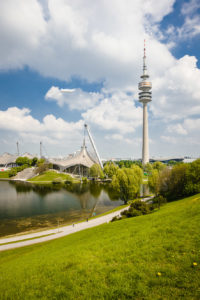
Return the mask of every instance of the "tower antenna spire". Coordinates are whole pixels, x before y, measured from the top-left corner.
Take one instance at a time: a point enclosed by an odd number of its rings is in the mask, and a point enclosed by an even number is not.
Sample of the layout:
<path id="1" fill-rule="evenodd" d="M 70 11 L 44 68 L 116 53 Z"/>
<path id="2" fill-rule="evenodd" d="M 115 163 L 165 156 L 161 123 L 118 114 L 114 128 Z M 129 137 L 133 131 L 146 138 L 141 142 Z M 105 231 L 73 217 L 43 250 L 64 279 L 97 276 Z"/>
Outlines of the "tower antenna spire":
<path id="1" fill-rule="evenodd" d="M 144 49 L 143 64 L 143 75 L 147 75 L 147 71 L 146 60 L 146 41 L 144 38 Z"/>
<path id="2" fill-rule="evenodd" d="M 152 100 L 151 91 L 152 85 L 150 81 L 148 80 L 149 76 L 147 73 L 146 58 L 146 41 L 144 38 L 144 47 L 143 66 L 143 74 L 141 77 L 142 81 L 140 82 L 138 87 L 141 92 L 139 92 L 139 102 L 143 103 L 143 138 L 142 157 L 142 164 L 144 165 L 149 162 L 149 148 L 148 129 L 148 115 L 147 104 Z"/>

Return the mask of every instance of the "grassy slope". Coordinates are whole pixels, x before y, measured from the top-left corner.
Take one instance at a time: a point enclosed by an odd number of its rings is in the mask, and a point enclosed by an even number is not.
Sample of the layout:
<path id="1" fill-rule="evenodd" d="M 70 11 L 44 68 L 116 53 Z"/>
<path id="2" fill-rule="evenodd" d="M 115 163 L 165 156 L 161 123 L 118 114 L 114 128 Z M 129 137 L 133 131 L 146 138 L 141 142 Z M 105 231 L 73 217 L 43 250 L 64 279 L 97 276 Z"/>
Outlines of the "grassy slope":
<path id="1" fill-rule="evenodd" d="M 8 171 L 4 171 L 0 172 L 0 178 L 9 178 L 8 173 Z"/>
<path id="2" fill-rule="evenodd" d="M 107 224 L 77 233 L 67 237 L 46 243 L 0 253 L 0 299 L 33 299 L 37 298 L 48 299 L 171 299 L 200 299 L 200 293 L 200 239 L 199 235 L 200 213 L 200 194 L 192 197 L 165 205 L 161 209 L 153 214 Z M 199 264 L 193 269 L 192 263 L 196 261 Z M 161 272 L 162 276 L 156 277 L 157 272 Z"/>
<path id="3" fill-rule="evenodd" d="M 37 176 L 29 180 L 29 181 L 33 182 L 36 181 L 51 181 L 56 178 L 61 178 L 59 179 L 65 180 L 69 178 L 69 175 L 55 172 L 56 171 L 46 171 L 45 173 Z"/>

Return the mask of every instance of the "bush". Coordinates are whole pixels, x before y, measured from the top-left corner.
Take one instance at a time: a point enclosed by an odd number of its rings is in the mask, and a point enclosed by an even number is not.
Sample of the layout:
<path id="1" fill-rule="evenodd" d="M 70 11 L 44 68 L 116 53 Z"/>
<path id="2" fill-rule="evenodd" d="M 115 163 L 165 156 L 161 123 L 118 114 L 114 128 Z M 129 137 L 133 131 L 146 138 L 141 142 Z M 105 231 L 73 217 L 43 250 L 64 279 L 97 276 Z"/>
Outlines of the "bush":
<path id="1" fill-rule="evenodd" d="M 141 214 L 144 214 L 142 215 L 150 213 L 150 206 L 146 203 L 142 201 L 138 200 L 134 202 L 130 205 L 130 210 L 131 208 L 141 212 Z"/>
<path id="2" fill-rule="evenodd" d="M 116 216 L 112 218 L 111 222 L 117 221 L 122 219 L 122 217 Z"/>
<path id="3" fill-rule="evenodd" d="M 17 172 L 17 168 L 11 168 L 13 169 L 9 170 L 8 175 L 10 177 L 16 176 Z"/>
<path id="4" fill-rule="evenodd" d="M 160 208 L 161 205 L 167 202 L 167 199 L 161 195 L 158 196 L 153 199 L 153 205 L 159 208 Z"/>
<path id="5" fill-rule="evenodd" d="M 139 200 L 136 201 L 132 203 L 131 204 L 128 210 L 123 210 L 125 211 L 121 212 L 121 217 L 115 217 L 111 220 L 113 221 L 120 220 L 126 218 L 136 217 L 141 215 L 145 215 L 148 214 L 154 209 L 153 206 Z"/>
<path id="6" fill-rule="evenodd" d="M 142 212 L 133 208 L 130 207 L 129 209 L 122 212 L 121 215 L 128 217 L 126 218 L 134 217 L 142 215 Z"/>

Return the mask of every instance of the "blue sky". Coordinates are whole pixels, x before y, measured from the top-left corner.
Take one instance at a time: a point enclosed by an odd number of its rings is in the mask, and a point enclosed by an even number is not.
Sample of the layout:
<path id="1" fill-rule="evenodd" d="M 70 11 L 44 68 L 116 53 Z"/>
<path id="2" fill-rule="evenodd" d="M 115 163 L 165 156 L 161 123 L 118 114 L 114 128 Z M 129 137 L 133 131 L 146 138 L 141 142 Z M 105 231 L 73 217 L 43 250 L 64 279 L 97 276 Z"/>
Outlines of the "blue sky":
<path id="1" fill-rule="evenodd" d="M 39 142 L 42 141 L 49 156 L 64 156 L 79 149 L 82 142 L 84 121 L 89 124 L 101 156 L 105 158 L 118 157 L 128 157 L 137 158 L 141 157 L 142 139 L 142 108 L 138 101 L 138 91 L 137 87 L 142 71 L 143 39 L 147 40 L 147 62 L 148 70 L 153 86 L 153 97 L 149 107 L 150 156 L 182 156 L 187 155 L 200 157 L 200 141 L 199 137 L 200 115 L 200 7 L 199 1 L 195 0 L 184 1 L 164 0 L 159 3 L 155 0 L 143 1 L 139 0 L 122 2 L 117 0 L 104 1 L 80 0 L 73 1 L 65 0 L 32 0 L 28 1 L 18 0 L 8 0 L 0 3 L 0 141 L 1 145 L 0 152 L 16 152 L 16 141 L 20 141 L 20 152 L 39 153 Z"/>

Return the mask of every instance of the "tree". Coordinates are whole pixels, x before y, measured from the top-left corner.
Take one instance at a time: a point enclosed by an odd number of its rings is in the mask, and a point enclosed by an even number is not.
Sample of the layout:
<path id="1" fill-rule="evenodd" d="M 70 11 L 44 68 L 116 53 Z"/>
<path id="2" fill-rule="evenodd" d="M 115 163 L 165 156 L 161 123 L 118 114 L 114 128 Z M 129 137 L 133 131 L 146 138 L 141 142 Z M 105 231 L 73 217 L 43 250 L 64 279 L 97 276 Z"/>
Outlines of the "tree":
<path id="1" fill-rule="evenodd" d="M 34 166 L 37 164 L 38 160 L 37 156 L 36 158 L 35 156 L 32 160 L 31 165 Z"/>
<path id="2" fill-rule="evenodd" d="M 110 178 L 114 177 L 112 176 L 115 175 L 117 170 L 119 167 L 112 162 L 107 162 L 105 166 L 104 167 L 104 173 Z"/>
<path id="3" fill-rule="evenodd" d="M 187 195 L 191 195 L 200 192 L 200 159 L 198 159 L 192 162 L 193 163 L 188 164 L 188 167 L 186 171 L 186 177 L 185 194 Z"/>
<path id="4" fill-rule="evenodd" d="M 154 162 L 152 166 L 154 168 L 152 169 L 157 169 L 159 171 L 163 170 L 166 166 L 166 165 L 159 161 L 155 161 L 157 162 Z"/>
<path id="5" fill-rule="evenodd" d="M 104 174 L 99 164 L 95 163 L 97 164 L 95 164 L 90 168 L 89 173 L 91 177 L 96 178 L 104 178 Z"/>
<path id="6" fill-rule="evenodd" d="M 30 166 L 32 162 L 32 160 L 27 157 L 18 157 L 16 160 L 16 164 L 20 166 L 25 165 L 26 165 Z"/>
<path id="7" fill-rule="evenodd" d="M 38 167 L 43 164 L 45 163 L 45 159 L 44 158 L 40 158 L 39 160 L 38 158 L 37 165 Z"/>
<path id="8" fill-rule="evenodd" d="M 144 171 L 149 175 L 150 175 L 153 169 L 153 167 L 151 163 L 146 163 L 144 167 Z"/>
<path id="9" fill-rule="evenodd" d="M 41 174 L 49 169 L 49 164 L 47 163 L 40 163 L 39 165 L 35 170 L 35 174 Z"/>
<path id="10" fill-rule="evenodd" d="M 115 189 L 119 194 L 121 199 L 125 201 L 125 203 L 130 199 L 132 199 L 137 196 L 139 195 L 140 190 L 140 186 L 142 182 L 142 176 L 143 178 L 142 170 L 137 166 L 135 165 L 130 168 L 128 168 L 118 169 L 116 173 L 113 177 L 112 184 L 113 189 Z"/>
<path id="11" fill-rule="evenodd" d="M 156 197 L 159 193 L 159 188 L 160 184 L 159 179 L 159 171 L 157 169 L 153 169 L 151 174 L 148 179 L 148 184 L 150 189 L 154 194 L 155 192 Z"/>

